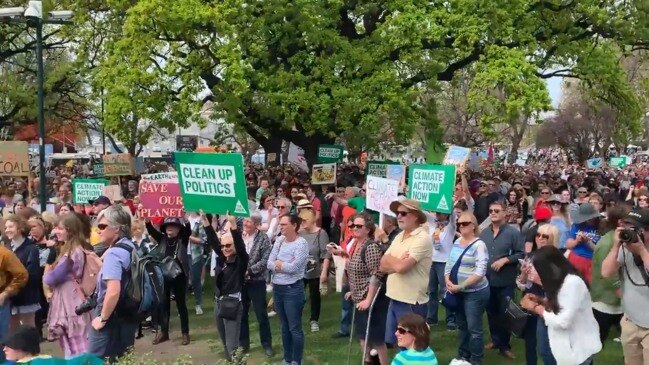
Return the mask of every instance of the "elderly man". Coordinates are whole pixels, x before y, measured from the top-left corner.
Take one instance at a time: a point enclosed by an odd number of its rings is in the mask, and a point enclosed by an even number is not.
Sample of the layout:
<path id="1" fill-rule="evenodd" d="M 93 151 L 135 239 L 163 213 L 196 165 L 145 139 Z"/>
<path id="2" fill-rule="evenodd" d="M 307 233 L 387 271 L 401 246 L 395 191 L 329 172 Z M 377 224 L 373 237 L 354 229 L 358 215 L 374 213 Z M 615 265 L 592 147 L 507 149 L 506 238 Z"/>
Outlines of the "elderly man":
<path id="1" fill-rule="evenodd" d="M 272 219 L 269 225 L 269 228 L 266 234 L 267 234 L 273 244 L 277 237 L 281 235 L 279 228 L 279 222 L 280 218 L 284 216 L 289 215 L 293 206 L 291 200 L 287 198 L 281 198 L 277 200 L 277 204 L 278 216 Z"/>
<path id="2" fill-rule="evenodd" d="M 243 308 L 239 341 L 240 346 L 247 352 L 250 346 L 249 315 L 249 310 L 251 302 L 259 325 L 259 331 L 260 341 L 267 356 L 273 357 L 272 340 L 269 320 L 266 310 L 267 306 L 266 297 L 266 279 L 268 272 L 266 267 L 272 247 L 268 236 L 259 230 L 262 220 L 261 214 L 255 210 L 250 217 L 243 220 L 243 238 L 249 258 L 246 280 L 243 287 L 241 297 Z"/>

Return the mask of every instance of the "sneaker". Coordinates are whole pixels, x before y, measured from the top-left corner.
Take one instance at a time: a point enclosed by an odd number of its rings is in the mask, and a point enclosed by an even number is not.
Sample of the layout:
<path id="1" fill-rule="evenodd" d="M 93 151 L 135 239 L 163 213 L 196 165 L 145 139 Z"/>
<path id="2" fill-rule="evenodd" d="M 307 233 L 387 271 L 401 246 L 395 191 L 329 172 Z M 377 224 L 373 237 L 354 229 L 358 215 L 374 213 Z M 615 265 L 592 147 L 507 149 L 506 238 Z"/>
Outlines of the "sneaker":
<path id="1" fill-rule="evenodd" d="M 195 308 L 196 315 L 203 315 L 203 311 L 201 306 L 200 305 L 196 305 Z"/>
<path id="2" fill-rule="evenodd" d="M 617 337 L 613 339 L 614 342 L 621 343 L 621 338 L 619 337 Z"/>
<path id="3" fill-rule="evenodd" d="M 268 314 L 269 319 L 271 317 L 277 316 L 276 315 L 278 314 L 274 311 L 270 311 Z"/>
<path id="4" fill-rule="evenodd" d="M 268 293 L 272 293 L 273 289 L 273 288 L 272 284 L 267 284 L 266 287 L 266 292 Z"/>
<path id="5" fill-rule="evenodd" d="M 318 332 L 319 330 L 319 323 L 316 321 L 312 321 L 310 322 L 311 332 Z"/>

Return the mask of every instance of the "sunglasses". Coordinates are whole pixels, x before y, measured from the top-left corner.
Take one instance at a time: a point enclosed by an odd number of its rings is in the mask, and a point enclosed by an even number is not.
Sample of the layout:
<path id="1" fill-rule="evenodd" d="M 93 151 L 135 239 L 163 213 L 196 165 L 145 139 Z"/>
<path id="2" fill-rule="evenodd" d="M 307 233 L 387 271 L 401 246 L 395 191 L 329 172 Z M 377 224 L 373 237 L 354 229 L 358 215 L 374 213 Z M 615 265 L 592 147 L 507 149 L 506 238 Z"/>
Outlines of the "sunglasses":
<path id="1" fill-rule="evenodd" d="M 482 183 L 478 186 L 482 187 L 486 187 L 487 185 Z"/>
<path id="2" fill-rule="evenodd" d="M 587 194 L 587 191 L 578 191 L 579 194 Z"/>
<path id="3" fill-rule="evenodd" d="M 554 201 L 549 203 L 551 206 L 561 206 L 561 203 L 559 202 Z"/>
<path id="4" fill-rule="evenodd" d="M 538 238 L 548 239 L 550 238 L 548 234 L 543 234 L 537 233 L 536 236 Z"/>
<path id="5" fill-rule="evenodd" d="M 410 213 L 406 211 L 397 211 L 397 216 L 400 217 L 404 217 L 408 215 Z"/>
<path id="6" fill-rule="evenodd" d="M 489 209 L 489 214 L 497 214 L 501 212 L 503 210 L 497 209 Z"/>
<path id="7" fill-rule="evenodd" d="M 364 225 L 360 224 L 353 224 L 349 226 L 350 228 L 355 229 L 360 229 L 364 228 Z"/>
<path id="8" fill-rule="evenodd" d="M 457 222 L 458 226 L 463 227 L 469 226 L 470 225 L 474 223 L 472 222 L 467 221 L 463 222 Z"/>
<path id="9" fill-rule="evenodd" d="M 97 228 L 101 231 L 105 230 L 108 226 L 107 224 L 99 224 L 98 223 Z"/>
<path id="10" fill-rule="evenodd" d="M 648 201 L 649 199 L 647 198 L 640 198 L 637 200 L 642 201 Z"/>
<path id="11" fill-rule="evenodd" d="M 223 244 L 219 246 L 222 248 L 231 248 L 232 246 L 232 244 Z"/>
<path id="12" fill-rule="evenodd" d="M 403 335 L 407 333 L 411 333 L 410 332 L 409 330 L 399 326 L 398 328 L 397 326 L 397 333 L 400 333 L 398 334 Z"/>
<path id="13" fill-rule="evenodd" d="M 549 192 L 545 191 L 547 192 L 541 192 L 541 195 L 548 195 L 551 193 Z"/>
<path id="14" fill-rule="evenodd" d="M 282 205 L 280 205 L 282 206 L 278 205 L 277 208 L 280 209 L 284 209 L 287 207 Z"/>

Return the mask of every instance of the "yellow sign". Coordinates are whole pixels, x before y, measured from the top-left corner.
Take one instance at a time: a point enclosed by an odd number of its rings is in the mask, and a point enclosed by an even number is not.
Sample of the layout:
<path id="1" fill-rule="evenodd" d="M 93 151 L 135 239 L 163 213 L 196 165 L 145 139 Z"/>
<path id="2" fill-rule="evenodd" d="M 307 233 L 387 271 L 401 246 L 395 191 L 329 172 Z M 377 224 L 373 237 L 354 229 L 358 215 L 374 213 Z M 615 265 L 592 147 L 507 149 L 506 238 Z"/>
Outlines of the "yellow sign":
<path id="1" fill-rule="evenodd" d="M 30 169 L 28 147 L 28 143 L 23 141 L 4 141 L 0 143 L 0 176 L 30 176 Z"/>
<path id="2" fill-rule="evenodd" d="M 123 176 L 134 175 L 134 161 L 129 153 L 123 153 L 121 154 L 107 154 L 103 156 L 104 172 L 104 176 Z"/>

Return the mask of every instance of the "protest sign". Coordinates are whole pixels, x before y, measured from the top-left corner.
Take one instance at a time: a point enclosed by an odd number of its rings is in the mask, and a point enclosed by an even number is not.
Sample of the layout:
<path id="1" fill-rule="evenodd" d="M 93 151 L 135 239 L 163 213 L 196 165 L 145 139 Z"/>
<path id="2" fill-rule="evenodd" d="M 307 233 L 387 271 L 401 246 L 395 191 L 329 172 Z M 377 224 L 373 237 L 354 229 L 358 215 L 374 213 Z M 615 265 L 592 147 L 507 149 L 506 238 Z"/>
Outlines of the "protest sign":
<path id="1" fill-rule="evenodd" d="M 343 161 L 343 155 L 344 147 L 341 145 L 328 145 L 322 144 L 324 145 L 319 145 L 317 159 L 317 163 L 338 163 Z"/>
<path id="2" fill-rule="evenodd" d="M 174 179 L 169 179 L 168 176 L 161 176 L 169 173 L 162 173 L 158 174 L 144 175 L 142 181 L 141 179 L 139 194 L 141 203 L 143 208 L 139 211 L 143 217 L 174 217 L 179 218 L 184 216 L 183 202 L 177 177 Z M 144 176 L 147 176 L 146 180 Z"/>
<path id="3" fill-rule="evenodd" d="M 289 149 L 288 157 L 288 161 L 296 170 L 301 171 L 308 172 L 309 170 L 305 155 L 304 149 L 290 142 Z"/>
<path id="4" fill-rule="evenodd" d="M 184 207 L 186 211 L 198 211 L 202 209 L 205 213 L 224 214 L 228 212 L 232 215 L 246 217 L 250 214 L 248 206 L 247 188 L 244 173 L 244 164 L 242 155 L 237 153 L 192 153 L 176 152 L 174 155 Z"/>
<path id="5" fill-rule="evenodd" d="M 130 154 L 126 153 L 120 154 L 109 154 L 103 155 L 104 172 L 104 176 L 123 176 L 134 175 L 134 161 Z"/>
<path id="6" fill-rule="evenodd" d="M 409 169 L 408 190 L 408 197 L 420 202 L 422 209 L 448 214 L 452 213 L 453 207 L 453 196 L 455 184 L 456 172 L 455 166 L 451 165 L 410 165 Z"/>
<path id="7" fill-rule="evenodd" d="M 447 165 L 453 165 L 458 166 L 464 164 L 468 160 L 471 150 L 464 147 L 453 145 L 448 148 L 448 149 L 444 158 L 443 163 Z"/>
<path id="8" fill-rule="evenodd" d="M 107 185 L 109 186 L 104 186 L 102 190 L 102 195 L 106 196 L 112 202 L 118 202 L 123 200 L 122 194 L 121 191 L 121 187 L 118 185 Z"/>
<path id="9" fill-rule="evenodd" d="M 155 182 L 162 183 L 160 182 L 169 183 L 178 183 L 178 173 L 175 171 L 171 171 L 169 172 L 163 172 L 151 174 L 147 174 L 141 175 L 141 181 Z"/>
<path id="10" fill-rule="evenodd" d="M 372 176 L 371 175 L 367 177 L 366 184 L 366 199 L 367 203 L 366 208 L 369 209 L 392 216 L 395 214 L 389 208 L 390 204 L 398 198 L 399 182 L 394 180 Z"/>
<path id="11" fill-rule="evenodd" d="M 96 177 L 100 177 L 104 176 L 104 165 L 102 164 L 97 163 L 93 165 L 93 175 Z"/>
<path id="12" fill-rule="evenodd" d="M 315 185 L 330 184 L 336 184 L 336 163 L 331 163 L 329 164 L 314 164 L 312 170 L 311 183 Z"/>
<path id="13" fill-rule="evenodd" d="M 366 176 L 371 176 L 369 175 L 385 178 L 387 178 L 388 172 L 388 166 L 397 165 L 401 166 L 398 162 L 388 161 L 368 161 L 366 165 Z M 405 171 L 405 167 L 404 168 Z"/>
<path id="14" fill-rule="evenodd" d="M 587 163 L 587 168 L 590 169 L 601 168 L 603 165 L 603 159 L 601 158 L 593 158 L 586 161 Z"/>
<path id="15" fill-rule="evenodd" d="M 100 196 L 103 192 L 103 188 L 109 184 L 109 181 L 100 179 L 72 179 L 72 186 L 73 204 L 86 204 Z"/>
<path id="16" fill-rule="evenodd" d="M 626 158 L 624 157 L 612 157 L 610 160 L 610 164 L 611 166 L 621 168 L 626 166 Z"/>
<path id="17" fill-rule="evenodd" d="M 0 143 L 0 176 L 29 176 L 30 172 L 28 143 L 23 141 L 4 141 Z"/>

